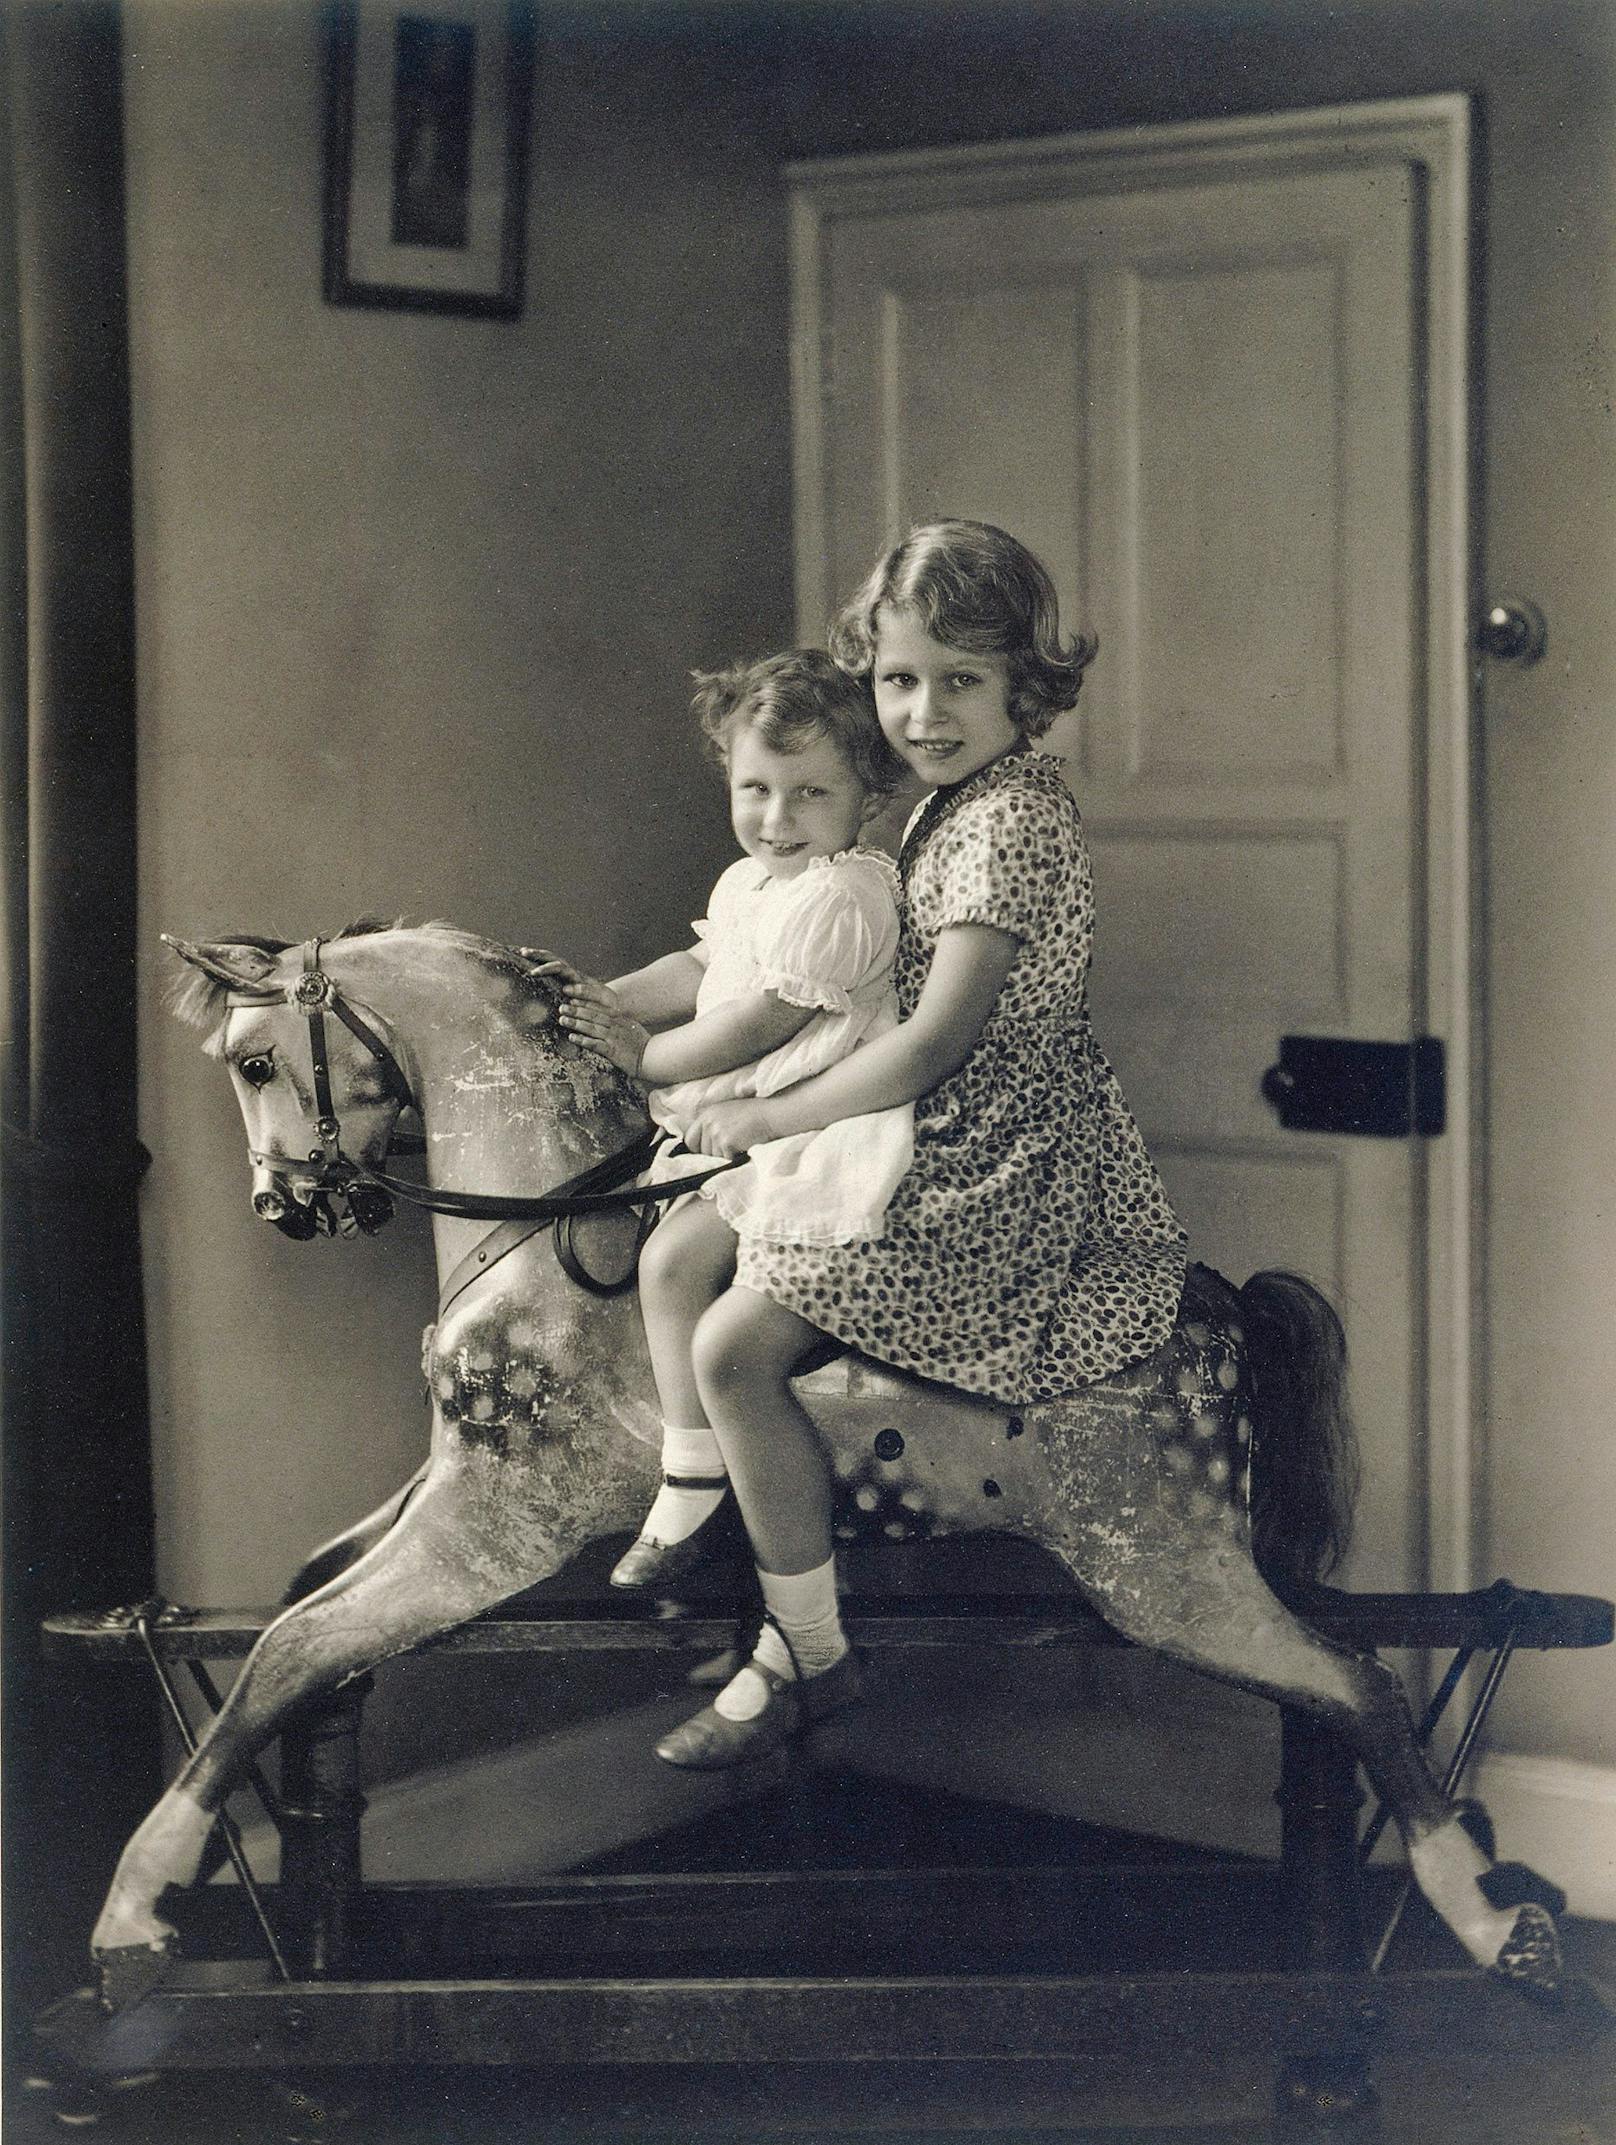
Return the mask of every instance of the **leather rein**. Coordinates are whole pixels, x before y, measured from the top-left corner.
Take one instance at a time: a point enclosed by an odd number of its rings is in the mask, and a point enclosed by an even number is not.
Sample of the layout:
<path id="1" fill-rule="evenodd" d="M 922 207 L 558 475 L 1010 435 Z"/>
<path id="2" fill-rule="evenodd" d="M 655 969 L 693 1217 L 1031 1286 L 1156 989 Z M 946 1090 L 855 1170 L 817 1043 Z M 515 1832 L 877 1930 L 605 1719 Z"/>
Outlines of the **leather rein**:
<path id="1" fill-rule="evenodd" d="M 387 1090 L 403 1108 L 420 1109 L 402 1068 L 383 1036 L 343 996 L 320 962 L 321 937 L 304 942 L 302 971 L 290 986 L 259 991 L 240 983 L 232 986 L 228 1004 L 234 1008 L 284 1002 L 303 1013 L 307 1023 L 314 1097 L 313 1137 L 318 1143 L 306 1158 L 249 1150 L 255 1164 L 301 1172 L 318 1164 L 317 1191 L 345 1197 L 358 1228 L 372 1234 L 390 1217 L 393 1198 L 453 1218 L 489 1220 L 498 1223 L 449 1276 L 440 1298 L 439 1316 L 468 1283 L 548 1224 L 552 1228 L 556 1260 L 574 1283 L 595 1296 L 614 1297 L 634 1286 L 640 1253 L 663 1205 L 746 1159 L 738 1156 L 676 1180 L 650 1185 L 637 1183 L 663 1136 L 654 1126 L 625 1147 L 540 1195 L 486 1194 L 420 1184 L 380 1169 L 364 1170 L 344 1153 L 331 1086 L 326 1014 L 343 1023 L 380 1067 Z M 621 1276 L 608 1279 L 589 1273 L 573 1245 L 573 1224 L 584 1215 L 636 1212 L 638 1223 L 629 1266 Z M 425 1141 L 399 1137 L 392 1145 L 400 1152 L 424 1151 Z"/>

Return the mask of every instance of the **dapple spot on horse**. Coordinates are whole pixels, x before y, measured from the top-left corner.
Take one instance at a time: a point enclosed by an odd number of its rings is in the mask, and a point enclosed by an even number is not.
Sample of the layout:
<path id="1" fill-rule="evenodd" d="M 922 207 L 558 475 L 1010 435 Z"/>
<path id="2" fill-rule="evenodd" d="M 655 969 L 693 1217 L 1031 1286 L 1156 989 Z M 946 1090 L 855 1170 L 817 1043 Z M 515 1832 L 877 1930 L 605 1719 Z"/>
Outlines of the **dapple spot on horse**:
<path id="1" fill-rule="evenodd" d="M 383 1225 L 399 1196 L 431 1207 L 441 1295 L 427 1366 L 434 1405 L 430 1460 L 406 1486 L 307 1562 L 181 1774 L 125 1847 L 92 1942 L 109 1990 L 162 1972 L 175 1939 L 157 1908 L 166 1885 L 191 1882 L 223 1800 L 292 1709 L 549 1577 L 589 1540 L 636 1526 L 657 1478 L 658 1414 L 640 1319 L 627 1287 L 638 1231 L 614 1207 L 648 1150 L 643 1104 L 633 1084 L 568 1040 L 520 954 L 445 926 L 364 927 L 298 948 L 259 938 L 172 945 L 193 971 L 178 1009 L 206 1028 L 231 1075 L 247 1133 L 256 1211 L 293 1237 Z M 1257 1274 L 1241 1288 L 1192 1267 L 1175 1333 L 1147 1360 L 1055 1402 L 1014 1407 L 962 1394 L 846 1354 L 805 1374 L 797 1386 L 847 1493 L 837 1525 L 904 1537 L 990 1529 L 1031 1539 L 1062 1563 L 1093 1607 L 1131 1640 L 1270 1699 L 1316 1711 L 1353 1747 L 1401 1828 L 1419 1886 L 1475 1959 L 1530 1987 L 1552 1987 L 1560 1973 L 1552 1919 L 1539 1903 L 1494 1910 L 1481 1886 L 1490 1862 L 1425 1767 L 1398 1679 L 1384 1663 L 1329 1642 L 1286 1608 L 1269 1584 L 1298 1585 L 1326 1567 L 1343 1542 L 1351 1489 L 1342 1333 L 1323 1297 L 1292 1275 Z M 386 1172 L 388 1146 L 408 1106 L 424 1125 L 427 1193 Z"/>

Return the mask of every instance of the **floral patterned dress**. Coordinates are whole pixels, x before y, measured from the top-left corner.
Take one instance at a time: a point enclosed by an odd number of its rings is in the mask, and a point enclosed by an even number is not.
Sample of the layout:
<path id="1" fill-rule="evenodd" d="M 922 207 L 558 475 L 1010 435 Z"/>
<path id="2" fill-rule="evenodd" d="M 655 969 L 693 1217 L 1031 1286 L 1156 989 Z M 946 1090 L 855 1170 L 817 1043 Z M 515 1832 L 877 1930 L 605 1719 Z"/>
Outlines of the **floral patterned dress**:
<path id="1" fill-rule="evenodd" d="M 891 1197 L 882 1240 L 818 1247 L 754 1238 L 741 1241 L 736 1279 L 854 1348 L 906 1370 L 1003 1401 L 1041 1401 L 1106 1378 L 1156 1349 L 1171 1332 L 1184 1284 L 1186 1241 L 1116 1079 L 1091 1034 L 1086 991 L 1094 921 L 1091 873 L 1076 806 L 1051 755 L 1023 751 L 1004 756 L 959 785 L 935 793 L 911 821 L 901 858 L 906 904 L 895 978 L 901 1015 L 914 1012 L 942 930 L 965 923 L 989 924 L 1020 939 L 1021 949 L 979 1040 L 961 1068 L 916 1102 L 913 1163 Z"/>

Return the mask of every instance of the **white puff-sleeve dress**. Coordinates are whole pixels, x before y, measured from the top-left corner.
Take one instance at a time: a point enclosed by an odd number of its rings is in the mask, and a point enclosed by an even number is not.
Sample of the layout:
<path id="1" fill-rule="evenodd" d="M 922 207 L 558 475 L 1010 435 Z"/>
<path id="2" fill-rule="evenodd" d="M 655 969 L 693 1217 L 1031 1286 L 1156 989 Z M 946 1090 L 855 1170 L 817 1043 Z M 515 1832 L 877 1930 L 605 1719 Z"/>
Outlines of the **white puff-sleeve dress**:
<path id="1" fill-rule="evenodd" d="M 707 916 L 693 926 L 709 952 L 696 1006 L 698 1015 L 740 996 L 770 990 L 791 1004 L 813 1008 L 813 1016 L 787 1043 L 739 1069 L 653 1090 L 647 1099 L 653 1118 L 676 1142 L 696 1109 L 712 1101 L 773 1095 L 831 1065 L 898 1024 L 893 970 L 899 939 L 900 882 L 892 859 L 879 851 L 854 849 L 812 862 L 794 879 L 777 880 L 754 858 L 743 857 L 725 871 L 713 889 Z M 913 1158 L 913 1109 L 903 1104 L 754 1147 L 747 1164 L 713 1178 L 700 1189 L 738 1234 L 799 1245 L 877 1240 L 884 1234 L 886 1205 Z M 699 1157 L 664 1149 L 649 1174 L 664 1181 L 705 1166 Z"/>

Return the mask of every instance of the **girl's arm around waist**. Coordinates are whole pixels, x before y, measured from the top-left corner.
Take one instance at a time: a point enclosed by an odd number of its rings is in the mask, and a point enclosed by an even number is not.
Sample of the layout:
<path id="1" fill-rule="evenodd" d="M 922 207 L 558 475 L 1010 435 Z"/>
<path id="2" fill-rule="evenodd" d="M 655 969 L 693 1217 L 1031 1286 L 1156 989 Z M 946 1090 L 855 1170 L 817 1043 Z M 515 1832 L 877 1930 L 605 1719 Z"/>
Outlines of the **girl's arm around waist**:
<path id="1" fill-rule="evenodd" d="M 1020 939 L 991 925 L 961 924 L 943 930 L 915 1012 L 894 1030 L 862 1046 L 838 1064 L 769 1098 L 712 1104 L 698 1111 L 684 1133 L 686 1147 L 713 1155 L 733 1155 L 765 1141 L 819 1129 L 842 1119 L 912 1102 L 958 1071 L 980 1038 L 1021 947 Z"/>

